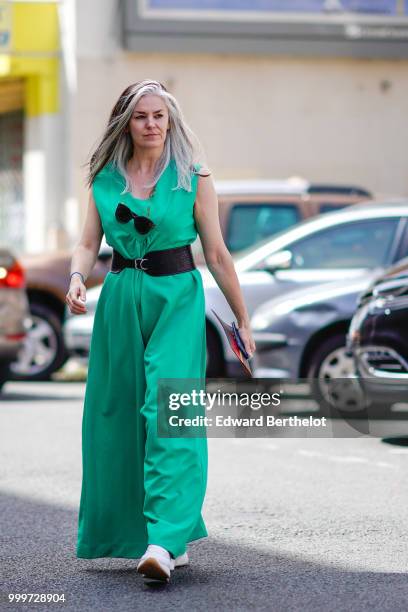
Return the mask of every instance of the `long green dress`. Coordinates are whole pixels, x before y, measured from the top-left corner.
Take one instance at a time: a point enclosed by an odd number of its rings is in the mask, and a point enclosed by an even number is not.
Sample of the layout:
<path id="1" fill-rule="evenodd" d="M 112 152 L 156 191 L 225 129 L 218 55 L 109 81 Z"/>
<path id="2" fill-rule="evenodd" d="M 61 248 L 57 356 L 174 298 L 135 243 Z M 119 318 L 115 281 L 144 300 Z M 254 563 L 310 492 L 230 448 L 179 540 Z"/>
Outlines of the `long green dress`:
<path id="1" fill-rule="evenodd" d="M 206 355 L 205 306 L 202 278 L 198 270 L 158 277 L 151 276 L 141 270 L 126 268 L 117 273 L 108 272 L 103 284 L 95 314 L 90 350 L 82 426 L 82 448 L 83 470 L 78 526 L 77 556 L 81 558 L 113 557 L 140 558 L 149 543 L 163 546 L 175 557 L 185 552 L 187 543 L 208 536 L 201 512 L 207 483 L 207 437 L 185 438 L 162 438 L 157 435 L 157 385 L 160 378 L 205 378 Z M 199 165 L 192 174 L 192 191 L 171 189 L 177 185 L 177 169 L 173 159 L 158 181 L 154 194 L 149 200 L 140 200 L 128 193 L 122 194 L 125 179 L 113 165 L 109 164 L 95 177 L 93 194 L 108 244 L 126 258 L 141 257 L 150 250 L 166 249 L 191 244 L 198 234 L 193 215 Z M 144 236 L 137 232 L 132 221 L 123 225 L 114 218 L 118 202 L 123 202 L 135 213 L 145 215 L 150 206 L 150 217 L 157 226 Z"/>

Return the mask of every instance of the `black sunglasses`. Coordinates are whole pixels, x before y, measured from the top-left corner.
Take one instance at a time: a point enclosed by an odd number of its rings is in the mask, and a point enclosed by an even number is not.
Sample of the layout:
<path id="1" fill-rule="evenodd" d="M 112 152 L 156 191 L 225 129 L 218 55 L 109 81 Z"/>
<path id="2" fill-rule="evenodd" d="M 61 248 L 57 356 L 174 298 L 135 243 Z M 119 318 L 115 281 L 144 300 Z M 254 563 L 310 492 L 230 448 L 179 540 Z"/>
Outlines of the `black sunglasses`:
<path id="1" fill-rule="evenodd" d="M 134 213 L 123 203 L 119 203 L 116 210 L 115 215 L 116 220 L 121 223 L 127 223 L 133 218 L 135 229 L 141 234 L 147 234 L 155 225 L 152 220 L 147 217 L 138 215 Z"/>

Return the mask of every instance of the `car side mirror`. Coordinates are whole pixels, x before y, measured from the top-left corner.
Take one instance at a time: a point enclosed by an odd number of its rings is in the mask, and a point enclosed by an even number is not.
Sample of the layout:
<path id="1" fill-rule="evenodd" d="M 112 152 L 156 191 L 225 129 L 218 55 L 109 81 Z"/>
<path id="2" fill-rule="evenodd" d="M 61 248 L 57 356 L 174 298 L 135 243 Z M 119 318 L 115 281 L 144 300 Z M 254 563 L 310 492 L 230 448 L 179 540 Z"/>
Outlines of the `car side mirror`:
<path id="1" fill-rule="evenodd" d="M 269 272 L 274 273 L 279 270 L 286 270 L 291 268 L 292 262 L 292 255 L 291 251 L 287 250 L 284 250 L 273 253 L 264 260 L 263 264 L 263 268 Z"/>

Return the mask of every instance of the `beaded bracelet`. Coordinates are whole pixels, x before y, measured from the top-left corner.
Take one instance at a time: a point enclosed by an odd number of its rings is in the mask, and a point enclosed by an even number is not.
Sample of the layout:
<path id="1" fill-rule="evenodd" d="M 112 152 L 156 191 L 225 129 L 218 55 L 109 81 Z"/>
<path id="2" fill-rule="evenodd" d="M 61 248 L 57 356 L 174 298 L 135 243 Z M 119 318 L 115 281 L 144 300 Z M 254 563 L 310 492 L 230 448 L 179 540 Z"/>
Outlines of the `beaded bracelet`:
<path id="1" fill-rule="evenodd" d="M 79 274 L 81 277 L 83 284 L 85 284 L 85 281 L 83 276 L 82 273 L 76 271 L 74 272 L 70 275 L 70 281 L 72 277 L 75 274 Z"/>

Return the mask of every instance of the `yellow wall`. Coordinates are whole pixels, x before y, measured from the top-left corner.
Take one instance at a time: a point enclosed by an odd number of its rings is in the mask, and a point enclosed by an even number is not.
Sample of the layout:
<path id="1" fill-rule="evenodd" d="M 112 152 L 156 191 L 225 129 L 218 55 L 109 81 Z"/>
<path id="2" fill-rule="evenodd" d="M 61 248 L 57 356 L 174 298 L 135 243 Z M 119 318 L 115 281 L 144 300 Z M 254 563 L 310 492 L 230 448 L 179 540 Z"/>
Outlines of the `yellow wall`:
<path id="1" fill-rule="evenodd" d="M 27 115 L 33 116 L 45 113 L 53 113 L 58 111 L 59 104 L 58 93 L 59 63 L 59 53 L 60 49 L 59 36 L 58 6 L 54 3 L 10 3 L 0 2 L 0 8 L 7 17 L 11 33 L 9 47 L 0 53 L 0 79 L 14 77 L 25 78 L 25 110 Z"/>

